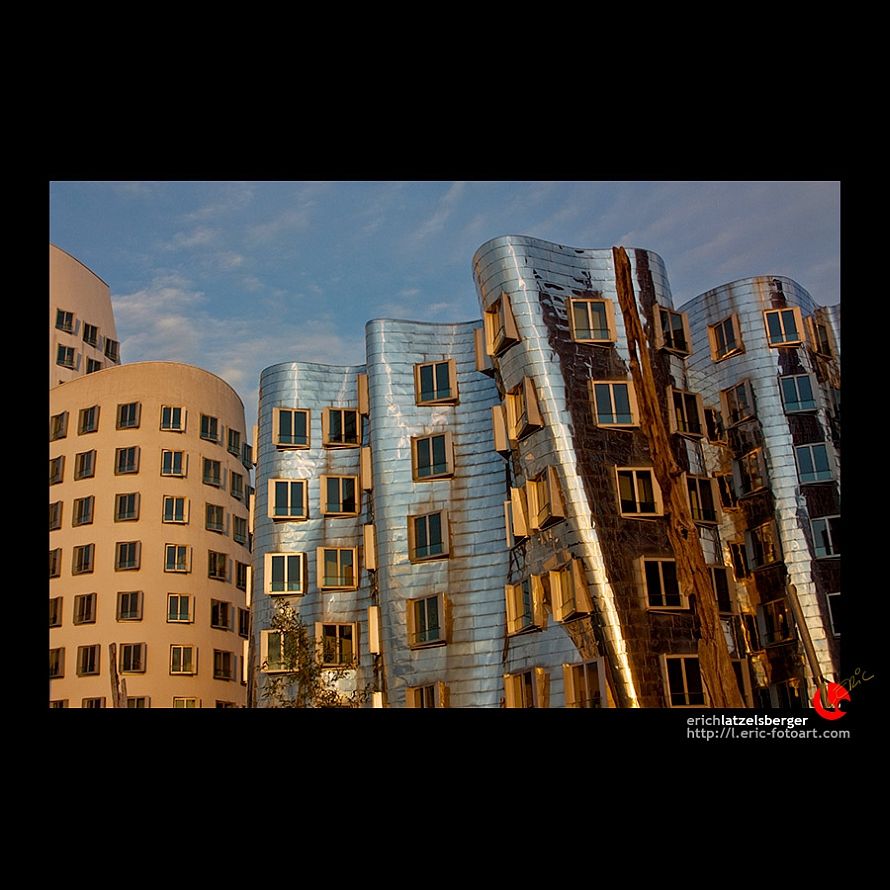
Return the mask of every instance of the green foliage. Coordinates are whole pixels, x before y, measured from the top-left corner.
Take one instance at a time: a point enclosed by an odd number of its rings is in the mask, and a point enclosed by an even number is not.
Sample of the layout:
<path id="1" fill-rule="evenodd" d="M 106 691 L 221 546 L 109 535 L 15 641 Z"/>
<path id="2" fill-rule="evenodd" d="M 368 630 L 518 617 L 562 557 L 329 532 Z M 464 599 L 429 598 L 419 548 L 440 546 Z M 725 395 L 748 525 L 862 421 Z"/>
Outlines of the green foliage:
<path id="1" fill-rule="evenodd" d="M 315 640 L 299 614 L 291 604 L 285 601 L 277 603 L 269 630 L 279 632 L 278 640 L 270 640 L 269 659 L 261 665 L 263 671 L 268 670 L 271 661 L 274 672 L 263 674 L 261 696 L 265 707 L 280 708 L 358 708 L 370 698 L 370 684 L 361 689 L 345 692 L 337 689 L 337 681 L 352 677 L 358 665 L 323 666 L 321 644 Z"/>

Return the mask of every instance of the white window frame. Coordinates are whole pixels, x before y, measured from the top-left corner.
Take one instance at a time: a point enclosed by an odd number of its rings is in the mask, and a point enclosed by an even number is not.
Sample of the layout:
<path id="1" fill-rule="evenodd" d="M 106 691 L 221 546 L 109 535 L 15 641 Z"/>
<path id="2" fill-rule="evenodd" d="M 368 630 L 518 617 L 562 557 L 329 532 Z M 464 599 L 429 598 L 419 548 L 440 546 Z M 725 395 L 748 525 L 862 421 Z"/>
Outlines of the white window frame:
<path id="1" fill-rule="evenodd" d="M 171 644 L 169 658 L 169 674 L 175 676 L 185 675 L 192 676 L 198 674 L 198 647 L 190 644 Z M 190 663 L 187 669 L 182 669 L 185 660 L 183 657 L 186 652 L 190 653 Z M 177 659 L 176 656 L 178 653 L 180 670 L 174 670 Z"/>
<path id="2" fill-rule="evenodd" d="M 177 496 L 163 495 L 162 518 L 162 522 L 166 524 L 188 524 L 190 511 L 189 498 L 182 496 Z M 172 506 L 170 513 L 170 518 L 168 518 L 168 506 Z M 176 509 L 181 506 L 181 511 Z"/>
<path id="3" fill-rule="evenodd" d="M 172 702 L 173 709 L 184 709 L 195 708 L 199 709 L 201 706 L 201 700 L 195 697 L 179 696 L 174 696 Z"/>
<path id="4" fill-rule="evenodd" d="M 264 553 L 264 593 L 269 596 L 278 596 L 303 595 L 306 591 L 306 556 L 304 552 L 288 551 Z M 274 589 L 273 579 L 274 565 L 279 562 L 282 568 L 282 589 Z"/>
<path id="5" fill-rule="evenodd" d="M 162 449 L 161 454 L 161 466 L 160 475 L 165 477 L 186 478 L 187 474 L 188 453 L 182 450 Z"/>
<path id="6" fill-rule="evenodd" d="M 187 410 L 184 406 L 166 405 L 162 405 L 160 412 L 160 430 L 165 431 L 181 433 L 185 433 L 187 426 Z M 179 412 L 179 420 L 178 425 L 176 425 L 174 412 Z M 165 426 L 165 412 L 169 412 L 169 419 Z"/>
<path id="7" fill-rule="evenodd" d="M 167 593 L 166 623 L 183 624 L 189 624 L 194 623 L 194 596 L 189 594 L 175 593 Z M 178 616 L 182 614 L 182 605 L 184 602 L 187 606 L 187 617 L 183 618 L 179 617 L 171 618 L 171 601 L 175 596 L 177 609 L 175 614 Z"/>
<path id="8" fill-rule="evenodd" d="M 191 569 L 191 563 L 192 549 L 189 545 L 185 545 L 170 543 L 165 543 L 164 558 L 164 571 L 171 573 L 190 573 Z M 169 559 L 169 554 L 172 547 L 176 552 L 176 559 L 172 562 L 173 568 L 170 568 L 171 562 Z M 180 551 L 184 553 L 185 557 L 184 562 L 179 560 Z"/>

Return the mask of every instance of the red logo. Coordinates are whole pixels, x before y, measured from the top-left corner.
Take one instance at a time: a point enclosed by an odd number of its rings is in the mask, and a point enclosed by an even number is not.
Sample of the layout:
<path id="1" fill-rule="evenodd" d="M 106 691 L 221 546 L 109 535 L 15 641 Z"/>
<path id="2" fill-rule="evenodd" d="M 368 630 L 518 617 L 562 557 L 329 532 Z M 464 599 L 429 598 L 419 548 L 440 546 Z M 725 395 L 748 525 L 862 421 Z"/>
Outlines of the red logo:
<path id="1" fill-rule="evenodd" d="M 840 709 L 839 704 L 842 701 L 850 701 L 851 697 L 847 689 L 839 684 L 829 682 L 827 685 L 827 697 L 831 710 L 824 708 L 822 704 L 820 690 L 816 691 L 813 698 L 813 704 L 814 708 L 821 717 L 828 720 L 837 720 L 844 716 L 845 712 Z"/>

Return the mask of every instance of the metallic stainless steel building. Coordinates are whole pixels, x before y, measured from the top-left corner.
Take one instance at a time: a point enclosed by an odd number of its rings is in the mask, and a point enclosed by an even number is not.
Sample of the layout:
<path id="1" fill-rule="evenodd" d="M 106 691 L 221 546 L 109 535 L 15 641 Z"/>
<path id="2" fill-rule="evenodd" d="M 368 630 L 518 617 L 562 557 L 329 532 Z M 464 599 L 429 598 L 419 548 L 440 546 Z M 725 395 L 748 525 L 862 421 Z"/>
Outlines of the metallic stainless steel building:
<path id="1" fill-rule="evenodd" d="M 840 620 L 840 307 L 819 307 L 800 285 L 783 277 L 754 277 L 717 287 L 685 303 L 695 348 L 689 360 L 689 377 L 708 405 L 721 412 L 725 426 L 709 446 L 709 463 L 720 480 L 723 505 L 722 530 L 738 581 L 739 600 L 745 613 L 750 615 L 748 640 L 760 706 L 803 706 L 812 695 L 811 672 L 800 655 L 800 626 L 796 627 L 785 586 L 786 578 L 795 588 L 821 671 L 827 680 L 838 680 Z"/>
<path id="2" fill-rule="evenodd" d="M 700 707 L 708 703 L 697 659 L 698 619 L 688 591 L 680 589 L 668 535 L 669 520 L 653 470 L 652 438 L 641 425 L 622 314 L 618 307 L 613 250 L 574 249 L 527 237 L 507 236 L 483 244 L 472 261 L 483 320 L 453 325 L 376 319 L 366 326 L 366 366 L 342 368 L 298 363 L 272 365 L 261 376 L 258 432 L 253 599 L 257 705 L 262 707 L 263 676 L 276 670 L 279 645 L 269 632 L 275 602 L 293 602 L 322 645 L 326 664 L 355 663 L 346 688 L 372 689 L 375 707 Z M 712 310 L 692 301 L 689 316 L 674 309 L 663 261 L 649 250 L 629 250 L 638 313 L 645 323 L 660 405 L 713 587 L 731 659 L 746 704 L 769 703 L 770 675 L 757 638 L 757 601 L 748 595 L 750 582 L 737 563 L 736 503 L 728 503 L 722 430 L 734 425 L 705 361 Z M 801 566 L 793 576 L 808 616 L 816 609 Z M 840 330 L 831 312 L 820 314 L 833 346 Z M 815 633 L 825 670 L 831 666 L 831 642 Z M 765 344 L 769 381 L 776 388 L 775 349 Z M 786 646 L 797 677 L 804 674 L 798 651 Z M 802 373 L 831 375 L 831 366 L 818 370 L 809 357 Z M 728 355 L 715 367 L 729 375 L 737 358 Z M 822 473 L 822 451 L 810 448 L 811 463 Z M 752 312 L 765 331 L 760 304 Z"/>

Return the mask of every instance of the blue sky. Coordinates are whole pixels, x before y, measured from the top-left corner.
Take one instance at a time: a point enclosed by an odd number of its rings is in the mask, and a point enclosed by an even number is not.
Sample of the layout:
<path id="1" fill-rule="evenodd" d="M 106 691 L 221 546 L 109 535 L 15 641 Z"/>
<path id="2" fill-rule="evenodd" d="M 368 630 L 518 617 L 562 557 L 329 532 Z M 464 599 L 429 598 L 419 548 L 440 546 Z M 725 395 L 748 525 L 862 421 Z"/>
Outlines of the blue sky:
<path id="1" fill-rule="evenodd" d="M 486 240 L 506 234 L 529 235 L 577 248 L 641 247 L 656 251 L 666 263 L 675 305 L 720 284 L 751 275 L 780 274 L 796 280 L 823 306 L 840 302 L 840 183 L 799 181 L 303 181 L 57 181 L 50 183 L 50 240 L 79 259 L 110 285 L 123 361 L 166 360 L 195 364 L 225 378 L 244 400 L 248 429 L 255 423 L 259 373 L 267 365 L 295 360 L 348 364 L 364 363 L 364 323 L 378 317 L 464 322 L 480 315 L 471 270 L 472 255 Z"/>

